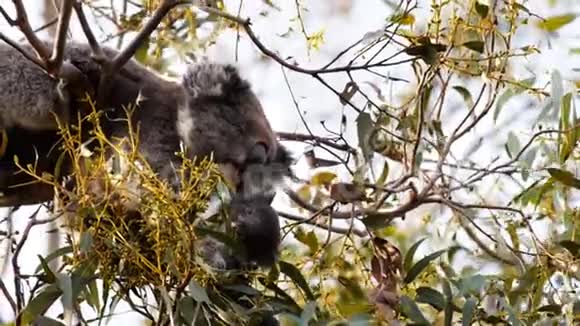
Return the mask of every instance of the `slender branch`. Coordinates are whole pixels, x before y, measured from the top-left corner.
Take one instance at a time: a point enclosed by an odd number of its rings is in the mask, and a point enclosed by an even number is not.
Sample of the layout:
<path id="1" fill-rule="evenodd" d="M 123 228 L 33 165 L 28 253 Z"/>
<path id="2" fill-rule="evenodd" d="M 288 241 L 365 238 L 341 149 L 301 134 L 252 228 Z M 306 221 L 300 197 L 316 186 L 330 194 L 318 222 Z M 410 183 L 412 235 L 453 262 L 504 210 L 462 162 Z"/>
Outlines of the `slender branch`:
<path id="1" fill-rule="evenodd" d="M 20 30 L 25 36 L 28 41 L 45 64 L 49 59 L 50 55 L 50 51 L 46 45 L 37 37 L 30 25 L 28 17 L 26 11 L 22 2 L 22 0 L 12 0 L 15 7 L 17 16 L 12 25 L 18 26 Z"/>
<path id="2" fill-rule="evenodd" d="M 346 228 L 334 226 L 308 218 L 305 218 L 300 216 L 278 211 L 278 215 L 283 218 L 315 226 L 321 228 L 325 230 L 330 230 L 331 232 L 348 235 L 349 234 L 353 234 L 360 237 L 369 237 L 369 233 L 365 230 L 361 230 L 350 227 Z"/>
<path id="3" fill-rule="evenodd" d="M 319 143 L 338 150 L 350 152 L 354 153 L 357 151 L 353 148 L 345 144 L 337 144 L 336 140 L 332 139 L 309 134 L 292 133 L 284 132 L 277 132 L 278 136 L 283 140 L 303 142 L 311 141 L 315 143 Z"/>
<path id="4" fill-rule="evenodd" d="M 107 59 L 96 38 L 94 35 L 82 8 L 82 3 L 80 1 L 73 3 L 73 7 L 78 18 L 82 29 L 85 36 L 90 47 L 93 55 L 93 59 L 94 59 L 98 62 L 102 62 Z"/>
<path id="5" fill-rule="evenodd" d="M 12 26 L 16 25 L 16 21 L 9 16 L 4 9 L 0 6 L 0 13 L 7 22 Z"/>
<path id="6" fill-rule="evenodd" d="M 23 48 L 17 43 L 13 40 L 7 37 L 7 36 L 0 32 L 0 39 L 4 41 L 4 42 L 8 44 L 19 52 L 27 59 L 40 67 L 40 68 L 45 69 L 45 63 L 43 62 L 35 56 L 27 51 Z"/>
<path id="7" fill-rule="evenodd" d="M 18 311 L 19 311 L 15 302 L 8 290 L 4 282 L 0 278 L 0 289 L 10 305 L 15 315 L 16 313 L 17 315 Z"/>
<path id="8" fill-rule="evenodd" d="M 124 49 L 113 59 L 111 69 L 116 72 L 121 67 L 128 61 L 129 61 L 144 41 L 150 36 L 160 23 L 163 18 L 175 7 L 188 2 L 176 0 L 164 0 L 156 10 L 151 18 L 147 22 L 143 28 L 134 39 L 130 42 L 128 46 Z"/>
<path id="9" fill-rule="evenodd" d="M 329 214 L 332 219 L 349 219 L 357 217 L 366 216 L 367 218 L 389 220 L 400 217 L 404 217 L 406 213 L 418 207 L 422 204 L 430 202 L 428 198 L 421 198 L 421 200 L 417 197 L 413 196 L 410 200 L 392 211 L 383 211 L 375 209 L 357 209 L 347 212 L 333 212 L 326 209 L 321 212 L 323 214 Z M 290 189 L 286 189 L 285 192 L 292 201 L 302 208 L 314 213 L 320 212 L 320 208 L 310 204 L 301 199 L 299 195 Z"/>

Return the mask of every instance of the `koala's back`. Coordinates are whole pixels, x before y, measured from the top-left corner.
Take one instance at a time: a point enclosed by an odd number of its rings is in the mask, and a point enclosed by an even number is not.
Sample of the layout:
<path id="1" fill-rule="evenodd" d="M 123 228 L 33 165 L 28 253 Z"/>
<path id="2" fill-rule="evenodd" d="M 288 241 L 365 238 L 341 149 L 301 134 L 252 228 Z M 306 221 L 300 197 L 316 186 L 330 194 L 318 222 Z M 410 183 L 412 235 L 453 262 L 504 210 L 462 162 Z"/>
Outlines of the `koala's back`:
<path id="1" fill-rule="evenodd" d="M 8 44 L 0 43 L 0 127 L 7 128 L 19 125 L 25 128 L 39 129 L 48 128 L 55 125 L 53 112 L 60 97 L 57 80 L 51 77 L 35 64 L 27 59 L 23 55 Z"/>

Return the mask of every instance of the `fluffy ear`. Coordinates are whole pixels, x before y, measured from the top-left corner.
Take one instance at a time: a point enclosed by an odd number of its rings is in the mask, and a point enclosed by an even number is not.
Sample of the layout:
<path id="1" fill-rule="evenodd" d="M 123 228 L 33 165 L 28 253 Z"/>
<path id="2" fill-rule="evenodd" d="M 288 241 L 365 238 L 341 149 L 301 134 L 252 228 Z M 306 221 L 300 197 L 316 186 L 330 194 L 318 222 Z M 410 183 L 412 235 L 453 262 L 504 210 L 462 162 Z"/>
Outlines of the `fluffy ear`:
<path id="1" fill-rule="evenodd" d="M 189 65 L 186 72 L 183 76 L 182 83 L 189 97 L 193 98 L 206 97 L 226 97 L 234 95 L 242 91 L 249 90 L 249 84 L 241 78 L 237 69 L 232 65 L 203 62 Z"/>

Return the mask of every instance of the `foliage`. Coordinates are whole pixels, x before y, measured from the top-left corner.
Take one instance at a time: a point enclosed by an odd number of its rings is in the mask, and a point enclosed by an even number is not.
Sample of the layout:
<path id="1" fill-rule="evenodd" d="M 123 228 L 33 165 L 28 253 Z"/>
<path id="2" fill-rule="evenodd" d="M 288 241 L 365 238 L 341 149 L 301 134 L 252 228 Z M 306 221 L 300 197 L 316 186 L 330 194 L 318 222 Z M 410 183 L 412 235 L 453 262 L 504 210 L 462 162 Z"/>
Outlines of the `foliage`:
<path id="1" fill-rule="evenodd" d="M 520 28 L 532 25 L 552 36 L 577 18 L 571 13 L 542 18 L 521 1 L 384 1 L 392 10 L 383 29 L 371 31 L 319 69 L 296 64 L 261 42 L 248 21 L 235 15 L 235 8 L 216 1 L 206 17 L 195 6 L 174 8 L 136 53 L 137 59 L 163 72 L 170 62 L 163 54 L 165 49 L 174 49 L 181 54 L 200 52 L 230 28 L 252 41 L 258 50 L 286 73 L 304 74 L 336 96 L 338 104 L 356 115 L 353 122 L 343 115 L 340 130 L 322 134 L 279 133 L 282 140 L 306 142 L 315 148 L 306 157 L 313 174 L 288 193 L 293 214 L 280 209 L 286 236 L 279 263 L 270 270 L 241 274 L 216 273 L 195 259 L 195 240 L 203 231 L 195 228 L 196 218 L 184 219 L 202 211 L 209 195 L 217 188 L 218 178 L 210 161 L 187 165 L 183 171 L 192 171 L 186 192 L 174 199 L 169 188 L 151 175 L 147 168 L 135 163 L 139 153 L 126 158 L 129 170 L 122 181 L 111 175 L 102 181 L 102 147 L 119 146 L 102 137 L 96 123 L 95 136 L 100 149 L 89 158 L 80 156 L 82 147 L 71 133 L 64 133 L 64 142 L 82 173 L 73 175 L 80 187 L 73 193 L 55 184 L 66 198 L 78 204 L 72 224 L 75 241 L 50 256 L 40 258 L 36 287 L 28 294 L 27 305 L 20 313 L 22 321 L 33 321 L 60 297 L 66 314 L 83 302 L 93 308 L 99 320 L 108 318 L 120 300 L 129 301 L 134 311 L 157 323 L 190 324 L 206 319 L 225 324 L 255 322 L 256 311 L 275 311 L 284 325 L 401 324 L 425 325 L 572 324 L 580 322 L 580 213 L 578 202 L 578 171 L 580 126 L 576 107 L 577 89 L 555 70 L 547 78 L 542 71 L 523 76 L 514 67 L 541 51 L 534 45 L 515 42 Z M 121 34 L 142 29 L 143 21 L 156 7 L 156 1 L 144 1 L 135 13 L 108 17 L 116 21 Z M 295 23 L 309 53 L 324 49 L 325 30 L 307 34 L 303 15 L 309 2 L 297 1 Z M 139 218 L 129 220 L 114 202 L 139 199 Z M 392 77 L 384 71 L 402 66 L 413 72 L 413 80 Z M 508 124 L 518 115 L 538 116 L 523 128 Z M 135 195 L 120 185 L 133 186 L 129 178 L 137 176 L 145 191 Z M 89 189 L 98 176 L 106 195 L 97 199 Z M 62 270 L 52 271 L 46 262 L 67 254 Z M 349 83 L 336 87 L 326 80 L 330 74 L 345 76 Z M 510 103 L 523 98 L 533 104 L 520 112 Z M 481 136 L 480 128 L 491 128 L 492 133 L 508 130 L 503 137 Z M 394 97 L 385 95 L 385 88 L 401 84 Z M 207 37 L 200 37 L 198 32 L 205 24 L 213 27 Z M 428 18 L 419 17 L 419 5 L 430 8 Z M 347 127 L 356 129 L 354 142 L 343 133 Z M 155 299 L 153 308 L 147 304 L 147 293 Z M 276 1 L 267 1 L 270 10 L 277 10 Z M 330 151 L 332 160 L 316 156 Z M 380 76 L 381 83 L 371 81 L 370 76 Z M 51 182 L 51 176 L 40 176 L 44 182 Z M 416 223 L 414 227 L 405 226 L 409 219 Z M 201 178 L 208 186 L 199 189 Z M 242 297 L 249 305 L 238 304 Z M 424 28 L 414 28 L 422 21 Z"/>

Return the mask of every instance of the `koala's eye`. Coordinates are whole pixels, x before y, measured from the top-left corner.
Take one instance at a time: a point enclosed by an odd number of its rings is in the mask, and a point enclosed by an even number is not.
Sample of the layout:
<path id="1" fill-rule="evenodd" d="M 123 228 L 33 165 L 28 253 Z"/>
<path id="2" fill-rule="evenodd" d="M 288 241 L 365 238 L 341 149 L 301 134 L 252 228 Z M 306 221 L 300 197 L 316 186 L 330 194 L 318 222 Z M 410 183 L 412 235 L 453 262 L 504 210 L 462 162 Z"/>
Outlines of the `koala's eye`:
<path id="1" fill-rule="evenodd" d="M 263 142 L 257 142 L 250 150 L 249 152 L 245 163 L 248 164 L 263 164 L 267 162 L 268 160 L 268 146 Z"/>

